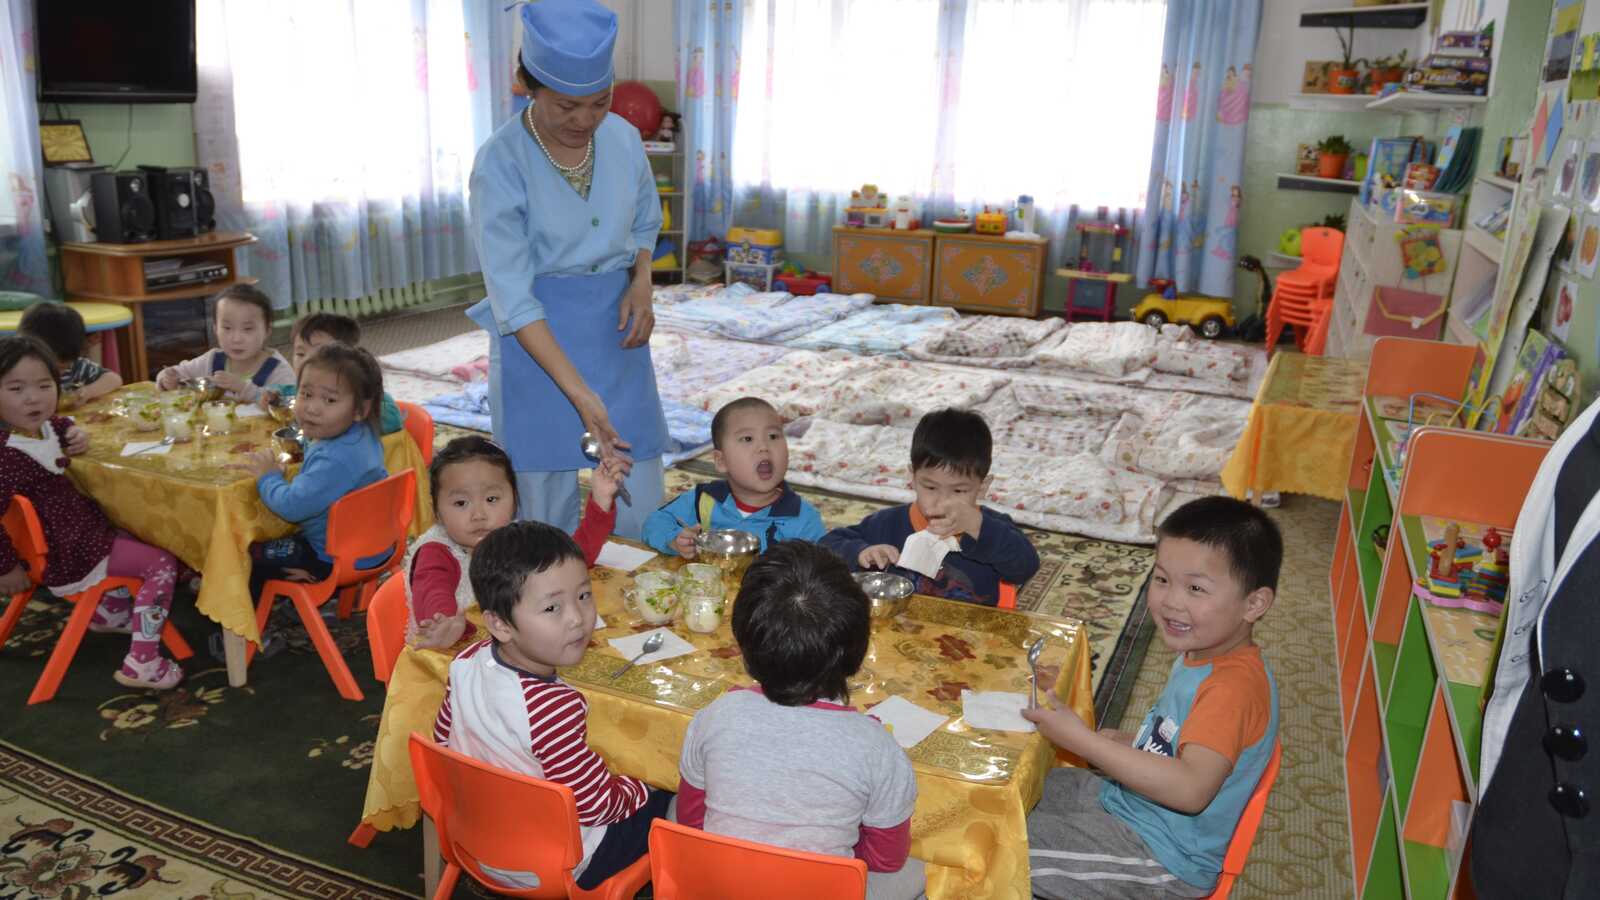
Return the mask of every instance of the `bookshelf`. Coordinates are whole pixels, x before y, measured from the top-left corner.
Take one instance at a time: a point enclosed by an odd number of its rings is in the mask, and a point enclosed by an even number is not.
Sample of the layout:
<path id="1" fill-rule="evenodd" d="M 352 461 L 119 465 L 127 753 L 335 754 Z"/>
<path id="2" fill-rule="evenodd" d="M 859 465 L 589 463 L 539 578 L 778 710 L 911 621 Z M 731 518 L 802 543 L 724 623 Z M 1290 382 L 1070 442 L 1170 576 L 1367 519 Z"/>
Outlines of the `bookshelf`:
<path id="1" fill-rule="evenodd" d="M 684 283 L 688 263 L 686 237 L 689 230 L 688 222 L 689 206 L 687 202 L 689 182 L 685 164 L 684 150 L 687 134 L 682 130 L 681 119 L 675 149 L 668 151 L 646 151 L 653 174 L 667 174 L 671 180 L 671 189 L 666 191 L 658 190 L 658 197 L 670 212 L 670 228 L 664 225 L 658 236 L 672 242 L 677 264 L 670 268 L 652 268 L 652 280 L 656 285 Z"/>
<path id="2" fill-rule="evenodd" d="M 1499 616 L 1425 603 L 1412 594 L 1412 586 L 1429 566 L 1428 540 L 1448 521 L 1458 522 L 1469 537 L 1491 525 L 1509 534 L 1549 444 L 1454 428 L 1420 427 L 1410 436 L 1402 463 L 1394 442 L 1405 433 L 1409 395 L 1423 391 L 1459 399 L 1467 390 L 1475 348 L 1386 336 L 1374 344 L 1330 573 L 1355 894 L 1362 898 L 1461 898 L 1474 896 L 1461 864 L 1476 800 L 1484 699 L 1492 676 Z M 1387 539 L 1380 548 L 1373 532 L 1389 525 Z"/>

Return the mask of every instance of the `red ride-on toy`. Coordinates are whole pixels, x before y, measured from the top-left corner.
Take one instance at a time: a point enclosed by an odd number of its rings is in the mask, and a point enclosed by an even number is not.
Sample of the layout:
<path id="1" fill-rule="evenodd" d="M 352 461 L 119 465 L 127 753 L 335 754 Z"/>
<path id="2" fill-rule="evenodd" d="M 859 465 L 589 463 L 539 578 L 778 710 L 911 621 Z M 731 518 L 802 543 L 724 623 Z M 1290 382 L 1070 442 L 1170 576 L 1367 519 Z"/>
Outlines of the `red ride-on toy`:
<path id="1" fill-rule="evenodd" d="M 772 287 L 773 291 L 785 291 L 797 296 L 812 295 L 822 292 L 831 292 L 831 275 L 808 270 L 802 273 L 784 273 L 774 279 Z"/>

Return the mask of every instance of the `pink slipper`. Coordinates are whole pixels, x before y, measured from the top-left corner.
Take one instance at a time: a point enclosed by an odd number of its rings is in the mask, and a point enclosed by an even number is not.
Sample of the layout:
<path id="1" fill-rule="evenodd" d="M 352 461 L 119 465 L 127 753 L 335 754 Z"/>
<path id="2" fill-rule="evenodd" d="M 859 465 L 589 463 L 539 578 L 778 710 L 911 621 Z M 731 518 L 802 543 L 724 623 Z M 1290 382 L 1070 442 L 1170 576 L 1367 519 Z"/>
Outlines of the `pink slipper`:
<path id="1" fill-rule="evenodd" d="M 162 656 L 156 655 L 147 660 L 137 661 L 131 653 L 125 657 L 121 668 L 113 676 L 114 680 L 127 687 L 157 690 L 166 690 L 176 686 L 183 679 L 183 674 L 179 666 Z"/>

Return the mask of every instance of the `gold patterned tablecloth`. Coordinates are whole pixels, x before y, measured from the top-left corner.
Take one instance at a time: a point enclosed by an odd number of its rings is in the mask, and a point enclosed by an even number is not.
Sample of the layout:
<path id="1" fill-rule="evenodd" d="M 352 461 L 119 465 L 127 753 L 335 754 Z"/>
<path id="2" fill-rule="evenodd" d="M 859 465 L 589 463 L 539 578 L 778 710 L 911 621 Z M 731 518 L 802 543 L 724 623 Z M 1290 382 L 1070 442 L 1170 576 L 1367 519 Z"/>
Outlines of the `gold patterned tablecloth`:
<path id="1" fill-rule="evenodd" d="M 90 434 L 90 451 L 73 459 L 67 471 L 81 491 L 95 499 L 113 523 L 149 543 L 167 550 L 204 576 L 196 607 L 224 628 L 252 641 L 259 639 L 253 600 L 249 595 L 250 543 L 290 534 L 295 527 L 269 511 L 260 500 L 253 478 L 240 467 L 250 452 L 268 448 L 276 422 L 265 416 L 236 419 L 227 435 L 208 435 L 197 425 L 192 441 L 175 445 L 166 454 L 148 453 L 124 458 L 120 453 L 127 442 L 158 440 L 162 433 L 138 431 L 124 411 L 156 393 L 153 384 L 130 385 L 68 413 Z M 433 519 L 425 466 L 417 445 L 404 430 L 382 438 L 386 467 L 391 474 L 413 468 L 418 474 L 418 496 L 411 531 L 413 537 L 430 527 Z"/>
<path id="2" fill-rule="evenodd" d="M 896 694 L 952 719 L 908 752 L 920 787 L 912 826 L 912 854 L 927 863 L 929 898 L 1031 898 L 1025 817 L 1041 796 L 1044 775 L 1055 763 L 1054 748 L 1039 735 L 973 729 L 961 717 L 961 689 L 1026 692 L 1030 689 L 1025 649 L 1036 637 L 1047 639 L 1040 666 L 1045 679 L 1055 677 L 1055 694 L 1093 726 L 1093 708 L 1087 635 L 1079 621 L 916 596 L 902 616 L 876 621 L 864 668 L 850 682 L 850 704 L 862 710 Z M 650 629 L 622 600 L 622 589 L 632 581 L 625 572 L 597 568 L 592 572 L 597 608 L 609 627 L 597 631 L 583 662 L 560 674 L 589 699 L 589 742 L 619 771 L 667 789 L 677 788 L 679 756 L 689 718 L 731 686 L 749 683 L 726 617 L 717 632 L 701 636 L 676 623 L 674 632 L 699 648 L 695 653 L 633 669 L 612 682 L 620 658 L 607 639 Z"/>
<path id="3" fill-rule="evenodd" d="M 1273 492 L 1305 493 L 1333 500 L 1343 499 L 1367 371 L 1367 362 L 1283 352 L 1275 354 L 1252 406 L 1244 432 L 1220 475 L 1223 485 L 1235 497 Z"/>

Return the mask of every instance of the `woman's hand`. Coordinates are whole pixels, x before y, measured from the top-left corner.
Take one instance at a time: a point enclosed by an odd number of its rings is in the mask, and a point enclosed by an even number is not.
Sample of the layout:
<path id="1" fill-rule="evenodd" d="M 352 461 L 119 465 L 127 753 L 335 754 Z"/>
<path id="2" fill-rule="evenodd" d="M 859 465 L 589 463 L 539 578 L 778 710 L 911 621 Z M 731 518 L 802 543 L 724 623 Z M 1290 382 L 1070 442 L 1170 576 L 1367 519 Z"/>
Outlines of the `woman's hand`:
<path id="1" fill-rule="evenodd" d="M 653 306 L 653 288 L 649 275 L 645 273 L 644 277 L 634 276 L 623 296 L 619 311 L 618 331 L 628 330 L 621 344 L 624 349 L 637 347 L 647 343 L 652 332 L 654 323 Z"/>
<path id="2" fill-rule="evenodd" d="M 631 448 L 631 444 L 622 439 L 610 422 L 608 413 L 604 403 L 592 390 L 585 388 L 571 400 L 586 430 L 600 442 L 599 460 L 603 461 L 613 459 L 626 460 L 625 451 Z"/>

